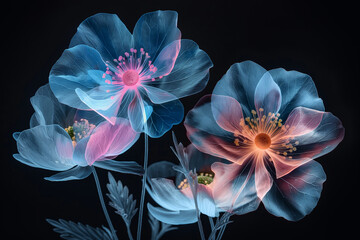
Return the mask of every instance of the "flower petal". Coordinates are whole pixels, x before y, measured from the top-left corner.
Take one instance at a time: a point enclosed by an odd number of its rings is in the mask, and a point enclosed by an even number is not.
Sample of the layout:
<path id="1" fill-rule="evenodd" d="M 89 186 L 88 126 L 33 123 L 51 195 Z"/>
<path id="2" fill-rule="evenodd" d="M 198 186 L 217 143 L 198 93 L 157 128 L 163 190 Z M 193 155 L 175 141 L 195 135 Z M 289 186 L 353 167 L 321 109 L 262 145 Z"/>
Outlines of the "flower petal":
<path id="1" fill-rule="evenodd" d="M 302 107 L 297 107 L 290 113 L 285 123 L 286 131 L 283 133 L 284 137 L 294 137 L 304 135 L 313 131 L 317 128 L 322 120 L 324 113 L 324 112 L 306 108 Z"/>
<path id="2" fill-rule="evenodd" d="M 186 210 L 191 210 L 195 209 L 195 205 L 192 196 L 188 196 L 184 194 L 175 186 L 173 181 L 168 179 L 162 178 L 153 178 L 148 181 L 151 187 L 147 186 L 147 190 L 152 198 L 161 206 L 165 208 L 173 211 Z"/>
<path id="3" fill-rule="evenodd" d="M 145 96 L 140 97 L 136 97 L 129 106 L 128 112 L 129 116 L 129 119 L 134 130 L 138 132 L 143 132 L 147 133 L 150 137 L 155 138 L 161 137 L 165 133 L 172 128 L 172 126 L 180 123 L 183 119 L 184 109 L 182 103 L 177 99 L 173 101 L 160 104 L 154 104 Z M 142 104 L 143 104 L 147 119 L 145 120 L 143 116 Z"/>
<path id="4" fill-rule="evenodd" d="M 60 171 L 66 170 L 72 168 L 75 164 L 72 159 L 73 149 L 72 142 L 65 130 L 58 125 L 40 125 L 33 128 L 21 132 L 17 140 L 17 147 L 21 158 L 17 158 L 18 155 L 13 156 L 18 160 L 30 166 L 40 168 L 51 170 Z"/>
<path id="5" fill-rule="evenodd" d="M 279 112 L 284 119 L 286 119 L 288 114 L 295 108 L 300 106 L 309 108 L 321 111 L 324 111 L 324 107 L 323 102 L 319 97 L 314 83 L 310 76 L 296 71 L 287 71 L 281 68 L 277 68 L 269 71 L 273 79 L 277 84 L 281 90 L 282 100 L 282 104 Z"/>
<path id="6" fill-rule="evenodd" d="M 60 181 L 79 180 L 84 179 L 88 177 L 92 172 L 90 167 L 86 167 L 76 166 L 75 167 L 69 170 L 61 172 L 57 174 L 53 175 L 49 177 L 45 177 L 44 179 L 50 181 Z"/>
<path id="7" fill-rule="evenodd" d="M 198 184 L 197 199 L 198 207 L 200 212 L 210 217 L 215 217 L 219 216 L 219 212 L 218 211 L 214 200 L 212 195 L 212 191 L 211 188 L 207 187 L 206 185 Z"/>
<path id="8" fill-rule="evenodd" d="M 128 120 L 121 118 L 117 118 L 114 125 L 106 121 L 103 122 L 96 127 L 92 133 L 88 142 L 85 153 L 85 158 L 88 164 L 91 165 L 96 161 L 101 160 L 106 157 L 112 157 L 121 154 L 127 150 L 138 140 L 139 134 L 134 131 L 131 126 Z"/>
<path id="9" fill-rule="evenodd" d="M 202 152 L 234 162 L 241 164 L 246 157 L 249 153 L 249 149 L 241 148 L 237 147 L 234 142 L 235 139 L 233 133 L 226 131 L 218 125 L 213 116 L 211 106 L 211 95 L 207 95 L 200 99 L 196 105 L 187 115 L 184 124 L 186 128 L 188 137 L 193 144 Z"/>
<path id="10" fill-rule="evenodd" d="M 322 183 L 326 180 L 326 176 L 320 164 L 314 161 L 310 161 L 296 169 L 289 174 L 283 177 L 274 180 L 273 185 L 271 189 L 262 200 L 266 209 L 275 216 L 279 216 L 291 221 L 298 221 L 313 210 L 319 200 L 322 189 Z"/>
<path id="11" fill-rule="evenodd" d="M 255 90 L 254 101 L 255 106 L 256 110 L 263 108 L 266 114 L 271 112 L 276 114 L 279 110 L 281 105 L 281 94 L 279 86 L 275 83 L 271 76 L 269 72 L 266 72 L 262 77 L 258 83 Z"/>
<path id="12" fill-rule="evenodd" d="M 316 129 L 304 135 L 298 136 L 291 141 L 298 142 L 298 145 L 296 145 L 296 151 L 294 151 L 292 155 L 293 159 L 308 158 L 314 159 L 324 155 L 332 151 L 344 138 L 345 130 L 340 120 L 332 114 L 325 111 L 322 116 L 322 120 Z"/>
<path id="13" fill-rule="evenodd" d="M 192 40 L 183 39 L 181 42 L 181 47 L 174 66 L 170 74 L 147 84 L 148 85 L 159 88 L 176 96 L 179 98 L 185 97 L 199 92 L 204 89 L 207 84 L 209 77 L 209 69 L 214 65 L 209 57 L 204 51 L 199 49 L 198 45 Z"/>
<path id="14" fill-rule="evenodd" d="M 147 95 L 152 102 L 156 104 L 160 104 L 172 101 L 177 100 L 177 97 L 172 94 L 155 87 L 149 86 L 143 86 L 142 89 L 138 89 L 141 90 L 139 91 Z"/>
<path id="15" fill-rule="evenodd" d="M 136 24 L 133 33 L 135 45 L 137 49 L 143 48 L 149 54 L 152 59 L 156 59 L 157 56 L 161 51 L 166 46 L 172 42 L 181 38 L 181 33 L 177 26 L 177 12 L 173 11 L 157 11 L 143 14 Z"/>
<path id="16" fill-rule="evenodd" d="M 213 185 L 213 189 L 215 201 L 218 207 L 225 211 L 229 211 L 236 212 L 238 215 L 247 213 L 256 210 L 260 202 L 259 198 L 258 198 L 255 186 L 255 182 L 254 165 L 252 164 L 251 159 L 242 165 L 236 164 L 226 164 L 218 162 L 212 164 L 211 168 L 215 174 Z"/>
<path id="17" fill-rule="evenodd" d="M 87 92 L 106 82 L 104 80 L 100 74 L 106 71 L 106 67 L 99 53 L 94 49 L 85 45 L 77 45 L 75 47 L 65 50 L 62 55 L 52 68 L 49 77 L 49 82 L 51 89 L 60 102 L 75 108 L 82 109 L 89 109 L 89 107 L 81 101 L 75 91 L 78 88 L 85 92 Z M 97 74 L 92 73 L 93 70 L 98 70 Z"/>
<path id="18" fill-rule="evenodd" d="M 165 76 L 169 74 L 172 70 L 177 59 L 180 50 L 181 42 L 180 40 L 176 40 L 164 47 L 156 58 L 153 64 L 154 68 L 155 67 L 154 71 L 156 71 L 148 78 L 156 78 Z M 148 70 L 151 72 L 151 69 Z"/>
<path id="19" fill-rule="evenodd" d="M 61 126 L 66 127 L 67 119 L 74 117 L 76 110 L 60 103 L 54 95 L 51 90 L 49 84 L 46 84 L 38 89 L 34 96 L 30 100 L 35 112 L 32 117 L 30 126 L 34 127 L 38 125 L 45 125 L 58 124 Z"/>
<path id="20" fill-rule="evenodd" d="M 123 173 L 134 174 L 139 175 L 143 175 L 144 171 L 143 167 L 140 166 L 137 162 L 133 161 L 119 161 L 108 159 L 106 159 L 106 160 L 94 162 L 93 166 L 112 171 Z"/>
<path id="21" fill-rule="evenodd" d="M 196 210 L 188 210 L 182 211 L 184 210 L 176 211 L 172 211 L 157 207 L 152 206 L 149 202 L 147 206 L 150 213 L 158 220 L 165 223 L 175 225 L 189 224 L 197 222 L 197 219 Z"/>
<path id="22" fill-rule="evenodd" d="M 273 183 L 273 180 L 266 167 L 264 161 L 265 161 L 264 156 L 260 155 L 255 157 L 255 185 L 258 197 L 262 200 L 266 194 L 271 188 Z"/>
<path id="23" fill-rule="evenodd" d="M 218 95 L 223 95 L 235 98 L 241 105 L 243 111 L 245 116 L 251 116 L 251 110 L 255 109 L 254 102 L 254 96 L 256 87 L 258 83 L 263 76 L 267 71 L 259 65 L 251 61 L 244 61 L 244 62 L 233 64 L 230 68 L 226 73 L 216 85 L 212 93 Z"/>
<path id="24" fill-rule="evenodd" d="M 115 14 L 99 13 L 88 18 L 81 23 L 78 28 L 76 33 L 73 37 L 71 41 L 70 46 L 71 47 L 81 44 L 87 45 L 97 50 L 101 55 L 104 59 L 109 61 L 117 58 L 121 55 L 130 50 L 133 45 L 133 37 L 124 24 Z"/>
<path id="25" fill-rule="evenodd" d="M 215 95 L 211 95 L 211 107 L 214 118 L 219 126 L 223 128 L 225 130 L 233 133 L 240 129 L 239 125 L 240 121 L 243 117 L 241 105 L 234 98 L 226 96 Z"/>

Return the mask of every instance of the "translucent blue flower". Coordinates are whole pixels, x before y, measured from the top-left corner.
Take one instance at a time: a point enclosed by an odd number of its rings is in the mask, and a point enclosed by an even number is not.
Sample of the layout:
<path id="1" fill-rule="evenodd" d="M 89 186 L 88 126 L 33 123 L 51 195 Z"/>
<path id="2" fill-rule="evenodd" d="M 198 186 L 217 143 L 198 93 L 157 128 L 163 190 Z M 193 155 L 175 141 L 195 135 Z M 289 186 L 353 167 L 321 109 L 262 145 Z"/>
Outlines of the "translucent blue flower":
<path id="1" fill-rule="evenodd" d="M 206 86 L 209 76 L 209 70 L 213 65 L 207 54 L 199 48 L 197 44 L 191 40 L 181 39 L 181 34 L 177 26 L 177 13 L 173 11 L 156 11 L 140 16 L 132 35 L 117 15 L 101 13 L 90 17 L 81 23 L 70 44 L 70 48 L 65 51 L 53 67 L 50 73 L 50 86 L 59 101 L 72 107 L 80 109 L 92 109 L 109 121 L 114 124 L 115 117 L 123 117 L 129 119 L 134 130 L 138 132 L 145 132 L 152 137 L 160 137 L 174 125 L 180 123 L 183 118 L 183 106 L 178 99 L 199 92 Z"/>
<path id="2" fill-rule="evenodd" d="M 214 193 L 217 189 L 221 188 L 224 181 L 222 174 L 217 174 L 212 171 L 212 165 L 222 164 L 227 165 L 231 165 L 228 161 L 200 152 L 193 145 L 183 148 L 180 144 L 180 154 L 178 151 L 178 157 L 188 159 L 187 165 L 186 169 L 193 169 L 189 172 L 184 172 L 183 166 L 176 165 L 170 162 L 163 161 L 152 164 L 149 168 L 148 176 L 149 176 L 147 189 L 150 195 L 160 207 L 155 207 L 148 203 L 148 209 L 153 216 L 159 220 L 166 223 L 176 225 L 193 223 L 198 221 L 195 200 L 192 192 L 190 180 L 184 176 L 197 173 L 194 178 L 198 181 L 195 188 L 195 193 L 199 212 L 210 217 L 215 217 L 219 216 L 219 212 L 230 211 L 235 211 L 239 214 L 243 214 L 257 209 L 259 203 L 253 183 L 254 179 L 245 182 L 245 177 L 234 184 L 234 188 L 230 191 L 219 194 Z M 244 190 L 238 195 L 234 194 L 235 191 L 239 192 L 240 188 Z M 246 176 L 246 169 L 241 176 Z"/>
<path id="3" fill-rule="evenodd" d="M 232 65 L 228 71 L 216 85 L 211 96 L 204 96 L 186 116 L 185 124 L 188 136 L 192 143 L 201 151 L 234 162 L 230 165 L 216 164 L 212 168 L 215 173 L 219 172 L 226 178 L 223 187 L 217 193 L 233 188 L 233 183 L 242 178 L 242 168 L 248 168 L 248 179 L 255 179 L 254 183 L 258 197 L 270 213 L 293 221 L 298 220 L 309 214 L 316 205 L 320 197 L 323 183 L 327 178 L 320 164 L 312 160 L 331 151 L 342 141 L 345 131 L 340 120 L 330 113 L 324 111 L 324 106 L 322 101 L 318 96 L 314 83 L 310 76 L 296 71 L 287 71 L 283 69 L 266 70 L 254 62 L 247 61 Z"/>
<path id="4" fill-rule="evenodd" d="M 35 111 L 30 120 L 30 129 L 14 133 L 13 136 L 17 143 L 18 154 L 13 155 L 15 159 L 29 166 L 55 171 L 61 171 L 61 172 L 45 179 L 52 181 L 63 181 L 86 178 L 92 171 L 90 165 L 119 172 L 138 174 L 142 174 L 143 170 L 136 162 L 115 161 L 111 160 L 128 149 L 137 141 L 139 134 L 132 129 L 128 120 L 121 118 L 116 118 L 114 126 L 92 111 L 78 111 L 65 105 L 59 103 L 53 94 L 48 84 L 39 88 L 35 95 L 31 99 L 31 103 Z"/>

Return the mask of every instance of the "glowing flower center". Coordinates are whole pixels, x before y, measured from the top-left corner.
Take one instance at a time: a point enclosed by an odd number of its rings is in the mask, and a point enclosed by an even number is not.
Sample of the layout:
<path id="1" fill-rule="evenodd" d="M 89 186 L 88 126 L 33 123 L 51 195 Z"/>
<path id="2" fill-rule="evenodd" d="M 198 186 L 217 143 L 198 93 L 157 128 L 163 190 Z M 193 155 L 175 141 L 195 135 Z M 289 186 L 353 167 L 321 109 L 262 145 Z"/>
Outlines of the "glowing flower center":
<path id="1" fill-rule="evenodd" d="M 72 126 L 68 126 L 65 130 L 69 135 L 72 140 L 72 143 L 75 148 L 77 142 L 84 138 L 89 136 L 96 126 L 94 124 L 90 124 L 88 120 L 86 119 L 80 119 L 80 121 L 75 121 L 73 125 Z"/>
<path id="2" fill-rule="evenodd" d="M 270 112 L 268 114 L 264 114 L 264 109 L 260 108 L 259 107 L 258 111 L 253 110 L 251 111 L 252 117 L 248 117 L 240 119 L 239 124 L 239 130 L 234 131 L 234 144 L 239 147 L 245 148 L 249 148 L 253 149 L 254 145 L 256 149 L 265 150 L 270 149 L 277 154 L 282 155 L 288 158 L 292 158 L 291 154 L 298 149 L 294 146 L 299 144 L 299 141 L 294 140 L 292 137 L 286 137 L 285 135 L 289 132 L 291 132 L 291 127 L 282 124 L 282 119 L 279 119 L 280 115 L 279 113 L 275 114 Z"/>
<path id="3" fill-rule="evenodd" d="M 123 56 L 119 56 L 118 58 L 111 61 L 106 61 L 106 70 L 101 77 L 104 79 L 105 83 L 110 84 L 129 87 L 136 86 L 139 82 L 148 81 L 155 81 L 156 79 L 151 77 L 156 71 L 157 73 L 157 69 L 152 63 L 151 58 L 147 52 L 146 53 L 142 47 L 138 50 L 131 47 L 130 52 L 125 52 Z M 160 75 L 159 78 L 163 78 Z"/>
<path id="4" fill-rule="evenodd" d="M 256 146 L 260 149 L 268 149 L 270 147 L 271 143 L 271 138 L 265 133 L 260 133 L 257 135 L 256 136 L 254 140 Z"/>
<path id="5" fill-rule="evenodd" d="M 133 70 L 129 70 L 125 72 L 122 76 L 123 83 L 128 86 L 132 86 L 136 84 L 139 80 L 139 76 L 137 72 L 138 71 Z"/>
<path id="6" fill-rule="evenodd" d="M 200 173 L 198 174 L 197 175 L 197 180 L 199 184 L 207 185 L 212 183 L 214 178 L 214 175 L 211 173 Z M 183 181 L 182 180 L 178 186 L 179 189 L 182 190 L 188 187 L 189 187 L 189 185 L 187 180 L 186 177 Z"/>

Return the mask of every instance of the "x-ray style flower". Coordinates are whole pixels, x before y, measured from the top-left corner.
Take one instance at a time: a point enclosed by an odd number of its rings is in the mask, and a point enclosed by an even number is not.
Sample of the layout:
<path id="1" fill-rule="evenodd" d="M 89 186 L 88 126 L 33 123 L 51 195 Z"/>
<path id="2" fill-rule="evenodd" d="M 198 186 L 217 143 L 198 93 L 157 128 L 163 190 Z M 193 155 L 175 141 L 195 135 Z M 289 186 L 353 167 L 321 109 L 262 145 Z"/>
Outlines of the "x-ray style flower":
<path id="1" fill-rule="evenodd" d="M 217 84 L 213 91 L 213 95 L 203 97 L 194 108 L 188 114 L 185 121 L 188 136 L 192 143 L 200 150 L 206 153 L 229 160 L 234 163 L 229 165 L 218 163 L 212 167 L 214 172 L 221 172 L 223 176 L 223 187 L 214 192 L 218 194 L 231 188 L 243 169 L 248 169 L 249 180 L 254 176 L 257 195 L 269 212 L 277 216 L 281 216 L 289 220 L 298 220 L 309 214 L 316 205 L 320 197 L 323 183 L 327 178 L 320 164 L 312 160 L 333 150 L 343 140 L 344 130 L 341 121 L 329 112 L 324 112 L 324 106 L 322 101 L 318 96 L 316 88 L 310 76 L 296 71 L 287 71 L 281 68 L 267 71 L 256 63 L 249 61 L 234 64 Z"/>

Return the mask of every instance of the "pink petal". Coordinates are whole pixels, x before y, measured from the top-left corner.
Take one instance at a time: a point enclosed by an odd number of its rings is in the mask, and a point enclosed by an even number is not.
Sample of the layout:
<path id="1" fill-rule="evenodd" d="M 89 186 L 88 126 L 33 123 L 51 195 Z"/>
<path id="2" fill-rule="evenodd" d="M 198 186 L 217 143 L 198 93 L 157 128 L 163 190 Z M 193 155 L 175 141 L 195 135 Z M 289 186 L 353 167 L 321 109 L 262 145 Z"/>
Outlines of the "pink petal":
<path id="1" fill-rule="evenodd" d="M 113 125 L 107 121 L 102 122 L 101 124 L 97 126 L 91 135 L 86 148 L 85 154 L 85 158 L 89 165 L 91 165 L 96 161 L 101 160 L 106 157 L 110 157 L 119 155 L 125 151 L 134 144 L 137 139 L 139 134 L 134 131 L 131 126 L 128 120 L 121 118 L 116 118 L 115 124 Z"/>
<path id="2" fill-rule="evenodd" d="M 234 132 L 238 131 L 240 127 L 239 125 L 240 121 L 243 117 L 242 109 L 240 104 L 238 101 L 231 97 L 218 95 L 212 95 L 211 100 L 211 105 L 212 111 L 214 118 L 220 127 L 221 127 L 225 130 L 230 132 Z"/>
<path id="3" fill-rule="evenodd" d="M 255 175 L 255 184 L 258 197 L 262 200 L 268 191 L 271 189 L 273 181 L 269 173 L 264 164 L 264 157 L 261 153 L 261 155 L 256 156 Z"/>
<path id="4" fill-rule="evenodd" d="M 297 107 L 290 113 L 285 123 L 286 130 L 285 131 L 284 136 L 291 137 L 293 137 L 306 134 L 311 132 L 317 128 L 322 120 L 322 119 L 324 112 L 307 108 L 303 107 Z"/>
<path id="5" fill-rule="evenodd" d="M 280 178 L 288 174 L 300 166 L 312 160 L 313 159 L 309 158 L 290 159 L 284 156 L 279 155 L 275 153 L 270 153 L 269 151 L 269 154 L 274 164 L 274 166 L 276 170 L 276 178 Z"/>

